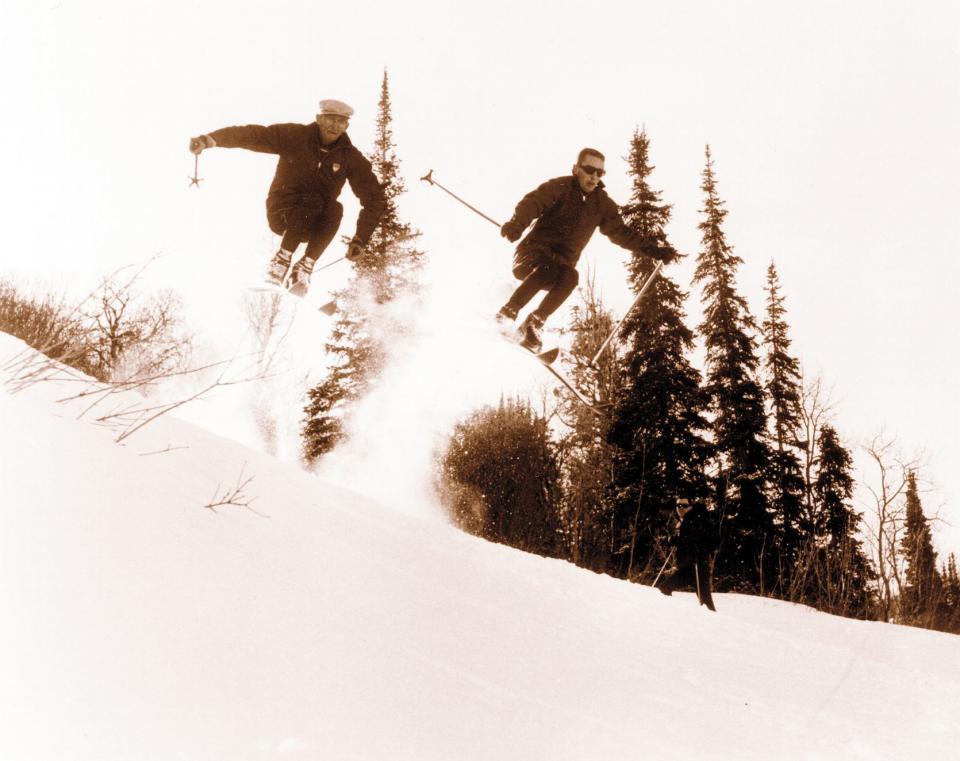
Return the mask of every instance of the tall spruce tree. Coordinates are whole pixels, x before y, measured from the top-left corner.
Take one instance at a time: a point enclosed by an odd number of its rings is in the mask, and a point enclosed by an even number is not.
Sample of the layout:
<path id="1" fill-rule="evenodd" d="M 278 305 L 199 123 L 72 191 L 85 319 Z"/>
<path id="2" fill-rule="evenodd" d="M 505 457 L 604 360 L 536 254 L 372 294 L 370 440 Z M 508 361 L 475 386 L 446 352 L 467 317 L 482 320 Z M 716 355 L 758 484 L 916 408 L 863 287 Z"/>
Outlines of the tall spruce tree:
<path id="1" fill-rule="evenodd" d="M 609 440 L 616 447 L 613 464 L 613 496 L 616 545 L 621 551 L 618 571 L 625 576 L 653 577 L 662 562 L 668 523 L 678 498 L 703 499 L 709 494 L 704 472 L 709 450 L 704 435 L 708 427 L 705 415 L 706 398 L 701 387 L 701 375 L 687 358 L 693 347 L 693 333 L 684 323 L 684 301 L 687 296 L 667 274 L 661 272 L 641 302 L 625 319 L 619 338 L 624 346 L 620 391 L 614 400 Z M 652 248 L 669 245 L 665 229 L 671 217 L 672 207 L 662 202 L 661 193 L 651 188 L 650 142 L 645 130 L 634 130 L 627 159 L 632 180 L 632 195 L 621 211 L 628 226 L 644 235 Z M 654 269 L 653 259 L 644 254 L 634 254 L 629 261 L 629 280 L 634 292 L 638 292 Z"/>
<path id="2" fill-rule="evenodd" d="M 903 622 L 931 628 L 935 623 L 943 592 L 942 581 L 936 566 L 936 554 L 933 547 L 930 527 L 924 514 L 917 487 L 915 472 L 911 471 L 907 477 L 905 532 L 901 544 L 901 551 L 905 561 L 905 583 L 900 592 L 900 609 Z"/>
<path id="3" fill-rule="evenodd" d="M 770 476 L 770 504 L 780 528 L 781 587 L 787 588 L 801 545 L 811 536 L 811 527 L 803 525 L 802 520 L 805 486 L 802 467 L 797 448 L 798 433 L 801 426 L 801 378 L 797 360 L 789 353 L 790 341 L 785 317 L 786 311 L 775 264 L 771 261 L 767 273 L 767 314 L 762 326 L 765 349 L 766 391 L 770 409 L 770 437 L 771 447 Z"/>
<path id="4" fill-rule="evenodd" d="M 718 194 L 711 152 L 707 145 L 702 187 L 705 197 L 704 217 L 698 228 L 702 231 L 702 249 L 698 256 L 694 279 L 703 288 L 704 319 L 699 328 L 706 347 L 707 391 L 712 419 L 713 443 L 716 455 L 712 480 L 714 499 L 721 516 L 721 544 L 716 563 L 717 583 L 720 588 L 749 588 L 764 594 L 775 577 L 776 536 L 766 494 L 766 482 L 769 472 L 770 452 L 765 435 L 766 425 L 762 387 L 756 378 L 758 363 L 754 335 L 757 328 L 745 300 L 736 290 L 736 270 L 742 262 L 726 241 L 723 225 L 727 212 Z"/>
<path id="5" fill-rule="evenodd" d="M 387 356 L 389 344 L 402 339 L 407 330 L 402 311 L 390 308 L 401 296 L 414 297 L 418 288 L 417 277 L 422 266 L 423 253 L 413 245 L 420 233 L 400 218 L 397 202 L 406 189 L 399 167 L 392 131 L 392 112 L 388 74 L 385 69 L 381 86 L 374 151 L 368 157 L 384 190 L 386 205 L 379 223 L 366 247 L 366 253 L 354 266 L 354 272 L 346 288 L 336 294 L 339 315 L 325 349 L 335 358 L 325 380 L 308 391 L 303 430 L 304 456 L 307 461 L 315 460 L 331 450 L 343 436 L 343 424 L 351 403 L 362 397 L 382 370 Z"/>
<path id="6" fill-rule="evenodd" d="M 850 505 L 855 483 L 851 475 L 852 458 L 832 426 L 824 425 L 821 429 L 818 440 L 817 472 L 812 491 L 816 507 L 817 522 L 814 528 L 816 539 L 813 543 L 815 559 L 809 564 L 815 571 L 807 597 L 804 601 L 833 613 L 866 619 L 870 613 L 870 584 L 875 575 L 858 536 L 862 518 Z"/>

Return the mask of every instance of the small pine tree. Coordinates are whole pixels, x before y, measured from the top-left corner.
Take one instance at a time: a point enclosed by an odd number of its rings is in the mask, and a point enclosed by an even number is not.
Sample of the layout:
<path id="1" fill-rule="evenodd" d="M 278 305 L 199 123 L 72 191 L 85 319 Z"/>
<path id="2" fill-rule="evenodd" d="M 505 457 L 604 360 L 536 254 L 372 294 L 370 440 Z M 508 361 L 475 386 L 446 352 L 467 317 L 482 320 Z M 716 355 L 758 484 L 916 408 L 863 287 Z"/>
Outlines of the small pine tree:
<path id="1" fill-rule="evenodd" d="M 619 394 L 615 397 L 609 439 L 616 447 L 613 465 L 614 528 L 616 545 L 620 552 L 619 575 L 630 577 L 645 575 L 650 581 L 663 561 L 669 519 L 678 498 L 703 499 L 708 492 L 704 469 L 709 447 L 704 438 L 708 425 L 704 415 L 706 400 L 701 388 L 701 375 L 687 359 L 693 347 L 693 333 L 685 324 L 683 303 L 687 295 L 665 274 L 661 273 L 645 296 L 645 300 L 629 314 L 622 327 L 620 340 L 625 346 Z M 632 196 L 622 211 L 626 224 L 646 237 L 654 247 L 668 245 L 666 230 L 673 208 L 661 201 L 661 193 L 651 188 L 650 176 L 654 168 L 649 159 L 649 139 L 645 131 L 634 130 L 628 161 L 633 184 Z M 632 289 L 637 293 L 653 271 L 653 260 L 644 254 L 634 254 L 628 264 Z"/>
<path id="2" fill-rule="evenodd" d="M 325 380 L 307 391 L 308 404 L 305 410 L 307 416 L 303 432 L 303 454 L 305 462 L 313 462 L 334 449 L 343 437 L 342 421 L 339 415 L 335 414 L 335 408 L 347 398 L 357 398 L 358 392 L 348 395 L 347 388 L 351 376 L 349 364 L 334 366 Z"/>
<path id="3" fill-rule="evenodd" d="M 960 576 L 958 576 L 957 563 L 955 554 L 951 553 L 941 575 L 943 592 L 940 614 L 938 618 L 937 628 L 943 631 L 960 634 Z"/>
<path id="4" fill-rule="evenodd" d="M 406 186 L 400 171 L 400 164 L 393 138 L 392 121 L 392 103 L 389 91 L 389 76 L 385 69 L 382 81 L 378 108 L 377 131 L 373 153 L 368 156 L 384 190 L 385 210 L 367 246 L 365 255 L 357 264 L 358 276 L 374 285 L 373 292 L 377 303 L 383 303 L 417 290 L 419 286 L 418 278 L 423 264 L 423 254 L 413 244 L 420 235 L 410 224 L 401 221 L 398 206 L 399 199 L 406 191 Z"/>
<path id="5" fill-rule="evenodd" d="M 903 622 L 929 628 L 933 628 L 942 598 L 942 581 L 936 567 L 936 554 L 933 548 L 931 532 L 920 501 L 915 472 L 911 471 L 908 475 L 906 498 L 906 508 L 905 531 L 900 548 L 905 561 L 905 584 L 900 593 L 900 609 Z"/>
<path id="6" fill-rule="evenodd" d="M 858 535 L 862 518 L 850 505 L 854 484 L 851 474 L 852 460 L 850 453 L 842 445 L 833 426 L 824 425 L 821 429 L 817 446 L 819 454 L 816 464 L 818 469 L 813 488 L 817 519 L 813 540 L 806 546 L 814 548 L 810 589 L 803 600 L 832 613 L 866 619 L 871 613 L 870 584 L 875 577 Z"/>
<path id="7" fill-rule="evenodd" d="M 771 423 L 770 502 L 780 527 L 781 589 L 789 587 L 791 575 L 801 546 L 811 535 L 811 527 L 802 524 L 802 516 L 805 487 L 800 459 L 796 447 L 801 421 L 801 379 L 797 360 L 789 354 L 790 344 L 784 299 L 780 292 L 780 281 L 775 265 L 772 261 L 767 270 L 767 316 L 761 327 L 766 349 L 765 368 L 767 373 L 766 392 L 770 408 L 769 418 Z"/>
<path id="8" fill-rule="evenodd" d="M 309 463 L 330 451 L 343 436 L 343 420 L 351 404 L 365 395 L 371 382 L 382 372 L 387 356 L 388 344 L 401 340 L 408 330 L 403 319 L 388 307 L 402 296 L 411 297 L 416 295 L 423 254 L 412 245 L 419 233 L 400 219 L 397 202 L 406 189 L 401 175 L 392 132 L 392 113 L 388 74 L 385 70 L 382 81 L 374 152 L 368 157 L 384 190 L 385 210 L 366 248 L 366 253 L 355 265 L 354 273 L 346 289 L 336 294 L 339 315 L 326 348 L 335 359 L 326 380 L 308 391 L 303 430 L 303 454 Z"/>
<path id="9" fill-rule="evenodd" d="M 717 587 L 749 588 L 764 594 L 775 575 L 776 536 L 766 494 L 766 481 L 769 475 L 770 451 L 766 441 L 766 423 L 762 388 L 756 378 L 758 363 L 753 335 L 757 329 L 745 299 L 737 293 L 735 279 L 737 268 L 742 262 L 726 241 L 723 225 L 727 212 L 718 193 L 711 152 L 708 145 L 702 187 L 705 196 L 704 219 L 699 225 L 702 235 L 702 249 L 698 257 L 694 280 L 702 284 L 705 315 L 699 330 L 705 341 L 707 374 L 706 389 L 710 402 L 716 470 L 712 477 L 714 498 L 721 520 L 721 544 L 716 563 Z"/>

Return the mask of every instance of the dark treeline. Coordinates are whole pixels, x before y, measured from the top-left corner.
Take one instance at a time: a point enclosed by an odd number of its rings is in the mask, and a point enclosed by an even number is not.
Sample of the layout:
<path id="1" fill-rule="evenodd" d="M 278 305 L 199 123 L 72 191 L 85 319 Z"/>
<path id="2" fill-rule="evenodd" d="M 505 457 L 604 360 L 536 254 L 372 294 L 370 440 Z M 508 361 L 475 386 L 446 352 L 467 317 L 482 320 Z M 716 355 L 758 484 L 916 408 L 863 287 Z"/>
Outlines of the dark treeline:
<path id="1" fill-rule="evenodd" d="M 700 289 L 704 317 L 696 332 L 687 327 L 684 306 L 688 293 L 662 272 L 595 367 L 589 363 L 615 323 L 588 283 L 581 291 L 581 303 L 572 309 L 569 372 L 579 389 L 607 412 L 599 417 L 568 397 L 540 416 L 524 400 L 502 400 L 498 407 L 479 410 L 458 425 L 440 465 L 445 496 L 456 521 L 472 533 L 540 554 L 563 557 L 585 568 L 642 583 L 652 583 L 667 562 L 677 501 L 704 501 L 715 519 L 713 566 L 715 589 L 778 597 L 848 617 L 884 619 L 960 633 L 960 591 L 954 555 L 939 569 L 912 472 L 909 477 L 899 556 L 899 597 L 893 613 L 877 605 L 877 571 L 863 544 L 863 517 L 853 507 L 852 455 L 820 410 L 806 411 L 798 359 L 792 355 L 785 298 L 774 262 L 768 266 L 766 312 L 759 325 L 735 282 L 740 259 L 724 234 L 725 211 L 709 146 L 702 178 L 701 240 L 693 283 Z M 632 136 L 628 158 L 633 193 L 622 211 L 627 224 L 664 246 L 671 208 L 651 185 L 650 143 L 644 130 Z M 653 259 L 637 253 L 628 264 L 631 286 L 637 292 L 653 269 Z M 702 373 L 690 361 L 698 338 L 706 349 Z"/>
<path id="2" fill-rule="evenodd" d="M 438 461 L 440 490 L 457 524 L 478 536 L 640 583 L 652 583 L 666 563 L 679 500 L 706 503 L 716 526 L 712 561 L 715 589 L 774 596 L 845 616 L 891 620 L 959 631 L 960 594 L 954 557 L 939 570 L 914 482 L 901 523 L 894 572 L 877 568 L 864 547 L 862 517 L 852 506 L 851 455 L 822 408 L 807 409 L 798 360 L 791 353 L 786 301 L 775 264 L 768 265 L 766 313 L 758 322 L 735 284 L 740 260 L 724 233 L 725 210 L 709 146 L 702 176 L 701 240 L 692 287 L 698 287 L 705 317 L 695 330 L 688 327 L 685 303 L 690 293 L 662 272 L 595 365 L 591 361 L 616 322 L 587 281 L 567 329 L 571 340 L 565 369 L 580 390 L 606 411 L 598 417 L 567 395 L 541 413 L 524 399 L 502 399 L 497 407 L 477 410 L 458 423 Z M 404 335 L 403 314 L 388 307 L 399 299 L 417 298 L 423 253 L 413 246 L 419 233 L 401 219 L 396 202 L 405 189 L 393 136 L 389 81 L 385 71 L 381 87 L 376 143 L 369 157 L 387 195 L 387 209 L 351 284 L 338 296 L 339 316 L 327 348 L 334 361 L 325 380 L 309 391 L 303 424 L 304 460 L 315 461 L 337 445 L 354 404 L 375 382 L 386 356 L 386 343 Z M 655 247 L 667 246 L 671 207 L 651 184 L 650 140 L 638 129 L 631 138 L 627 159 L 633 190 L 622 211 L 625 221 Z M 639 252 L 628 261 L 629 283 L 637 293 L 654 269 L 654 260 Z M 897 605 L 878 604 L 878 588 L 897 588 Z M 690 360 L 698 341 L 706 349 L 702 371 Z"/>

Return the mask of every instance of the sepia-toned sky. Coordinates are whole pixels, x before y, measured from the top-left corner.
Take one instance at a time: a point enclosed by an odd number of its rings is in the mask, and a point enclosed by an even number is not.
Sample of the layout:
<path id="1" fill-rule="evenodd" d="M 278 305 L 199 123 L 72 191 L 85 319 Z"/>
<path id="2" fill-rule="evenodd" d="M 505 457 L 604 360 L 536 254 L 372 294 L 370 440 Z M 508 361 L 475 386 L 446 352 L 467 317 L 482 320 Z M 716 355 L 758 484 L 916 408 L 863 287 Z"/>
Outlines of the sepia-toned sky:
<path id="1" fill-rule="evenodd" d="M 727 204 L 726 238 L 744 262 L 737 281 L 758 321 L 763 320 L 765 271 L 772 259 L 779 269 L 795 351 L 809 377 L 824 376 L 842 439 L 852 448 L 884 430 L 907 456 L 923 453 L 924 506 L 955 525 L 934 527 L 939 550 L 960 551 L 960 402 L 957 397 L 960 227 L 960 7 L 947 0 L 800 3 L 621 0 L 591 4 L 561 0 L 497 0 L 464 8 L 445 2 L 127 2 L 96 0 L 6 1 L 0 9 L 0 66 L 3 88 L 0 273 L 82 289 L 118 267 L 160 256 L 153 276 L 184 291 L 195 319 L 215 324 L 220 312 L 214 284 L 259 271 L 274 247 L 262 210 L 274 159 L 236 151 L 211 151 L 200 157 L 201 188 L 188 188 L 195 163 L 185 147 L 190 136 L 231 124 L 311 121 L 319 98 L 342 98 L 357 109 L 349 132 L 362 151 L 370 150 L 381 76 L 390 71 L 394 135 L 407 186 L 400 213 L 424 234 L 421 247 L 447 264 L 432 274 L 451 292 L 472 287 L 456 278 L 457 256 L 484 262 L 508 284 L 510 248 L 489 223 L 417 179 L 432 168 L 437 179 L 497 220 L 506 220 L 518 199 L 544 179 L 569 172 L 578 149 L 589 144 L 607 153 L 607 190 L 625 203 L 630 189 L 624 160 L 634 128 L 645 128 L 651 141 L 652 183 L 673 207 L 670 240 L 690 257 L 667 273 L 689 288 L 699 237 L 704 147 L 711 144 L 720 195 Z M 597 236 L 583 256 L 614 312 L 626 308 L 625 253 Z M 699 321 L 699 294 L 693 290 L 689 304 L 691 326 Z M 352 233 L 356 207 L 348 204 L 342 233 Z"/>

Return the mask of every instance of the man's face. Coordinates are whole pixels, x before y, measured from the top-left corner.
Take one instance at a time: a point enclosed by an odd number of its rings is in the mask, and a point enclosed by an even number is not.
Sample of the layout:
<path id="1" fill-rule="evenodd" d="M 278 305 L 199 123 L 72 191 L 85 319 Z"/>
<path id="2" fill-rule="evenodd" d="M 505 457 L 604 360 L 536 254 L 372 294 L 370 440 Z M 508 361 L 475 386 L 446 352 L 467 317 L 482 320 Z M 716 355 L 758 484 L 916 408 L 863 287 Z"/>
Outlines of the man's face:
<path id="1" fill-rule="evenodd" d="M 322 142 L 325 144 L 329 144 L 337 140 L 340 136 L 347 128 L 349 121 L 348 117 L 331 114 L 322 114 L 315 117 L 320 130 Z"/>
<path id="2" fill-rule="evenodd" d="M 579 164 L 574 165 L 573 172 L 577 179 L 582 190 L 585 194 L 589 194 L 597 187 L 604 172 L 604 160 L 596 156 L 590 155 L 586 155 Z"/>

